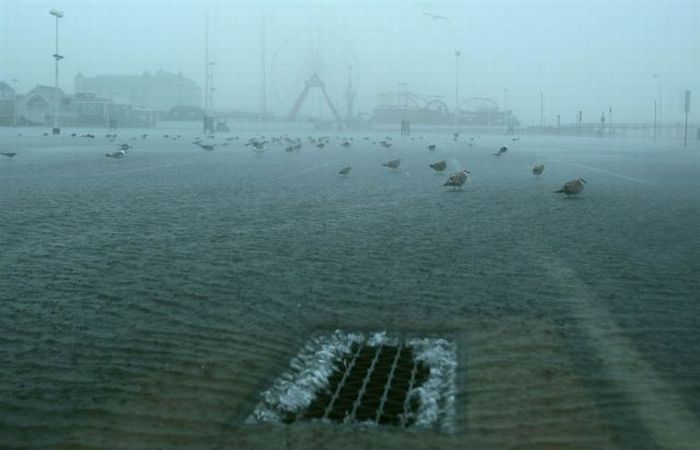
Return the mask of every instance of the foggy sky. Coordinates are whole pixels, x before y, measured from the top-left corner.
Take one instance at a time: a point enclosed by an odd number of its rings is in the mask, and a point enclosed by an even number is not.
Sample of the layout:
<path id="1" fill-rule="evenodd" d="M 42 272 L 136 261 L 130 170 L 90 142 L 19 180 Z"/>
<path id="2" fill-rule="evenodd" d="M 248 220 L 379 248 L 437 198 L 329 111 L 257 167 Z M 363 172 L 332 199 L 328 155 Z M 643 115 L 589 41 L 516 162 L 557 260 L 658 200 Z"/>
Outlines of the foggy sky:
<path id="1" fill-rule="evenodd" d="M 268 78 L 268 109 L 284 115 L 291 105 L 278 99 L 272 85 L 284 70 L 271 64 L 285 41 L 312 29 L 327 30 L 355 56 L 361 74 L 355 110 L 371 113 L 378 92 L 396 90 L 399 83 L 405 83 L 409 90 L 424 95 L 442 95 L 451 109 L 454 103 L 455 73 L 455 49 L 461 49 L 460 98 L 490 97 L 503 106 L 507 92 L 507 106 L 526 124 L 539 124 L 540 92 L 544 95 L 545 123 L 554 124 L 559 113 L 564 123 L 573 122 L 577 110 L 584 110 L 584 121 L 596 120 L 612 105 L 614 121 L 652 121 L 654 100 L 659 96 L 656 74 L 660 74 L 664 122 L 679 121 L 683 118 L 683 91 L 692 88 L 695 101 L 700 99 L 700 1 L 609 2 L 572 1 L 566 2 L 483 2 L 461 1 L 427 2 L 204 2 L 190 1 L 0 0 L 0 80 L 18 79 L 18 90 L 22 94 L 37 84 L 53 85 L 54 18 L 47 13 L 53 7 L 66 13 L 60 22 L 61 88 L 73 94 L 73 78 L 79 70 L 87 77 L 108 74 L 136 75 L 160 69 L 179 72 L 204 86 L 205 15 L 210 15 L 210 55 L 214 65 L 215 108 L 260 110 L 262 21 L 265 16 Z M 430 19 L 424 12 L 447 16 L 448 21 Z M 341 93 L 330 93 L 342 103 Z"/>

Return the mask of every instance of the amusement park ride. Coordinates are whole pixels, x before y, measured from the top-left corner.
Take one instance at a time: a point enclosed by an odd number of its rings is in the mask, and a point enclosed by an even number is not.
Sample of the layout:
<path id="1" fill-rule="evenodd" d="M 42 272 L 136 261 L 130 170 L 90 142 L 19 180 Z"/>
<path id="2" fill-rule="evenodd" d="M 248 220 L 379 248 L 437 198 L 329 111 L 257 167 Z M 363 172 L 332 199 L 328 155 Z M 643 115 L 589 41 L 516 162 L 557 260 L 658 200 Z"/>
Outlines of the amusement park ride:
<path id="1" fill-rule="evenodd" d="M 378 106 L 374 112 L 374 120 L 379 123 L 395 123 L 405 119 L 418 124 L 447 125 L 456 118 L 441 96 L 423 96 L 407 91 L 405 84 L 401 83 L 399 91 L 379 93 Z M 460 103 L 457 108 L 457 120 L 460 125 L 505 125 L 512 122 L 512 112 L 500 109 L 497 102 L 487 97 L 471 97 Z"/>
<path id="2" fill-rule="evenodd" d="M 317 30 L 300 33 L 285 41 L 275 54 L 272 63 L 272 86 L 282 108 L 291 107 L 286 115 L 287 120 L 298 120 L 300 116 L 315 120 L 329 120 L 342 123 L 352 120 L 354 100 L 359 82 L 359 65 L 356 57 L 345 41 L 328 32 Z M 346 115 L 342 117 L 337 100 L 345 96 Z"/>

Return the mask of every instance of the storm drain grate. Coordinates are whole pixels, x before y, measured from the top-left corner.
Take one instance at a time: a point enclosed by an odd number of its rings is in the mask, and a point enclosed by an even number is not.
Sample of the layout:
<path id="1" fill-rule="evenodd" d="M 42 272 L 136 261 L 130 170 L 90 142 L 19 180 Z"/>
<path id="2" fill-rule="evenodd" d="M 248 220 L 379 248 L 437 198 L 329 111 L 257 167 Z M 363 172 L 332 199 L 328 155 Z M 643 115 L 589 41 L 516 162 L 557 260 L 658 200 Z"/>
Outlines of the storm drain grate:
<path id="1" fill-rule="evenodd" d="M 282 374 L 268 390 L 263 393 L 263 399 L 249 418 L 247 423 L 274 422 L 290 424 L 299 421 L 323 421 L 339 423 L 356 423 L 405 427 L 416 425 L 450 432 L 454 413 L 456 353 L 453 343 L 445 339 L 423 338 L 407 339 L 389 336 L 385 333 L 360 334 L 337 331 L 329 336 L 323 336 L 309 341 L 291 363 L 291 370 Z"/>

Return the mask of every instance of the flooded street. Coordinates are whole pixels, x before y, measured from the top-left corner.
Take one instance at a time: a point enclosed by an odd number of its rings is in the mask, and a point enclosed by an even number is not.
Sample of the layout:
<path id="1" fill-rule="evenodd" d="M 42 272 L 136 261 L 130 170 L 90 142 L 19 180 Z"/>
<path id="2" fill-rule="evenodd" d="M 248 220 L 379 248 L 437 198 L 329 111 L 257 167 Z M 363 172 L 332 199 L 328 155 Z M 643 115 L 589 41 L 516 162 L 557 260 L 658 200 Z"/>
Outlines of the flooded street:
<path id="1" fill-rule="evenodd" d="M 192 145 L 193 132 L 185 130 L 177 142 L 161 137 L 166 131 L 120 130 L 114 143 L 99 135 L 96 139 L 42 136 L 38 130 L 0 129 L 0 147 L 18 155 L 0 159 L 0 396 L 0 433 L 3 448 L 64 448 L 439 448 L 694 448 L 700 440 L 700 190 L 698 140 L 684 148 L 678 140 L 520 136 L 462 134 L 460 142 L 436 133 L 358 132 L 347 149 L 333 133 L 324 149 L 315 147 L 306 137 L 312 133 L 290 127 L 267 134 L 302 138 L 302 149 L 292 152 L 273 142 L 261 153 L 245 145 L 253 132 L 216 135 L 214 152 Z M 244 425 L 265 391 L 312 334 L 337 329 L 448 336 L 457 346 L 455 433 L 441 434 L 416 428 L 405 431 L 382 427 L 370 430 L 315 423 Z M 472 173 L 461 191 L 442 187 L 448 175 L 466 168 Z M 580 195 L 569 198 L 553 192 L 579 176 L 588 181 Z M 121 160 L 104 157 L 123 141 L 134 146 Z M 449 167 L 438 175 L 428 165 L 444 159 Z M 373 143 L 393 135 L 390 149 Z M 381 166 L 400 157 L 397 171 Z M 535 164 L 546 165 L 541 176 L 530 172 Z M 503 143 L 510 148 L 500 157 L 493 155 Z M 337 172 L 351 165 L 348 176 Z"/>

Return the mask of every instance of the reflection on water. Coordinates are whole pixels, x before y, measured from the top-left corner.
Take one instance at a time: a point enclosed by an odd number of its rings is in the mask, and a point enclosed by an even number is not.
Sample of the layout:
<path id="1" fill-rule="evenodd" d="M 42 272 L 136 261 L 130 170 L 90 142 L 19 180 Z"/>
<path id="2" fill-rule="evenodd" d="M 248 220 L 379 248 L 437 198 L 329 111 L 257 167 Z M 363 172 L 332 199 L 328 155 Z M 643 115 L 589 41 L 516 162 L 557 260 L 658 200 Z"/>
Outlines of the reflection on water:
<path id="1" fill-rule="evenodd" d="M 46 448 L 79 446 L 137 448 L 230 446 L 311 448 L 384 447 L 544 446 L 586 448 L 690 448 L 700 440 L 700 373 L 699 254 L 700 207 L 697 148 L 641 141 L 522 137 L 500 158 L 493 157 L 504 136 L 482 135 L 472 148 L 435 134 L 423 140 L 395 137 L 389 150 L 373 144 L 387 134 L 357 135 L 350 149 L 333 140 L 322 150 L 308 144 L 293 154 L 274 144 L 260 155 L 243 146 L 249 132 L 230 145 L 207 153 L 185 141 L 173 142 L 156 137 L 134 142 L 127 156 L 117 161 L 103 156 L 116 145 L 107 141 L 29 136 L 4 135 L 0 144 L 19 155 L 0 161 L 0 265 L 0 352 L 4 366 L 0 374 L 0 434 L 6 446 Z M 455 435 L 379 430 L 372 432 L 304 424 L 285 427 L 242 425 L 265 391 L 315 330 L 334 328 L 419 333 L 443 332 L 455 337 L 458 357 Z M 427 164 L 445 159 L 449 174 L 468 166 L 471 175 L 463 190 L 452 194 Z M 579 176 L 589 181 L 579 199 L 569 202 L 552 192 Z M 380 164 L 401 157 L 401 168 L 393 174 Z M 537 162 L 547 166 L 539 178 L 530 172 Z M 426 150 L 428 140 L 438 145 L 434 153 Z M 336 172 L 352 165 L 348 177 Z"/>

